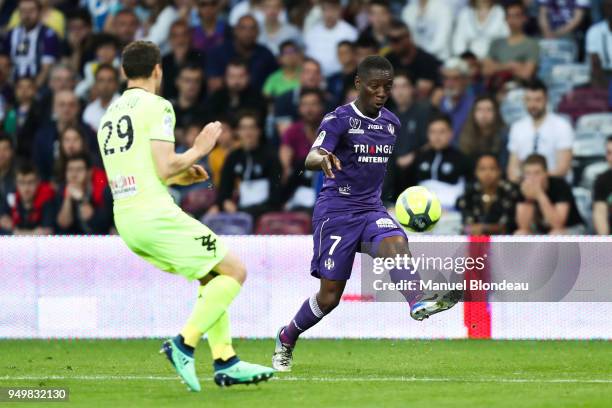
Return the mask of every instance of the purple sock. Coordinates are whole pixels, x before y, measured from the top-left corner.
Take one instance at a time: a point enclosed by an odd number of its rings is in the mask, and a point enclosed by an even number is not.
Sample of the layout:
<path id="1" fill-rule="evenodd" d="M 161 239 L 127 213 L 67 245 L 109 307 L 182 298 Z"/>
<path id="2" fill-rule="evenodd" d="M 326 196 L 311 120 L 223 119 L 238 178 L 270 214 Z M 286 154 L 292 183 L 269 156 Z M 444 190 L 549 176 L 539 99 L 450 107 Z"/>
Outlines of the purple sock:
<path id="1" fill-rule="evenodd" d="M 300 334 L 317 324 L 325 315 L 321 310 L 318 305 L 316 297 L 316 293 L 304 302 L 295 316 L 289 324 L 284 328 L 280 334 L 280 339 L 282 343 L 293 347 L 295 344 Z"/>
<path id="2" fill-rule="evenodd" d="M 412 271 L 403 269 L 398 269 L 394 268 L 394 269 L 389 270 L 389 275 L 392 282 L 397 283 L 404 281 L 411 281 L 415 282 L 416 290 L 405 290 L 399 291 L 404 297 L 411 308 L 421 297 L 422 293 L 419 287 L 420 276 L 417 270 L 414 274 L 409 273 Z"/>

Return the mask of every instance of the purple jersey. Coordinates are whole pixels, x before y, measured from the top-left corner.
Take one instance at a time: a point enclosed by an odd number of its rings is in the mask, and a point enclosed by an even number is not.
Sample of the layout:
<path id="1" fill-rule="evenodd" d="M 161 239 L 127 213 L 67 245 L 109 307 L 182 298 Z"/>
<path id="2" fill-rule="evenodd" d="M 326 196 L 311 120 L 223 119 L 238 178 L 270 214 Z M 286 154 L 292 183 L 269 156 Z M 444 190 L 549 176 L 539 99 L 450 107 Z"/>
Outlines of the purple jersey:
<path id="1" fill-rule="evenodd" d="M 398 118 L 386 108 L 382 108 L 377 118 L 370 118 L 361 113 L 353 102 L 339 107 L 333 112 L 325 116 L 318 130 L 318 136 L 311 149 L 322 149 L 336 155 L 341 162 L 342 171 L 334 170 L 335 179 L 326 178 L 315 206 L 313 218 L 317 219 L 329 214 L 380 210 L 383 206 L 381 198 L 382 183 L 386 173 L 387 163 L 392 154 L 396 138 L 396 132 L 400 126 Z"/>

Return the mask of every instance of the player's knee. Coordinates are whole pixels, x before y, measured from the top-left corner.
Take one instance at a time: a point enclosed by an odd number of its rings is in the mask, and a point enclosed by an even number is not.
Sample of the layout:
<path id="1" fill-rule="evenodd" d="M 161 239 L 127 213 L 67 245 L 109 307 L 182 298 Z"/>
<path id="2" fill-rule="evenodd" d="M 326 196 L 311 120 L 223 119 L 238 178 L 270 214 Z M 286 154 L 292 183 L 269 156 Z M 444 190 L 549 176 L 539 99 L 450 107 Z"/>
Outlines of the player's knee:
<path id="1" fill-rule="evenodd" d="M 244 264 L 235 256 L 231 254 L 228 254 L 215 269 L 216 272 L 223 275 L 231 277 L 237 281 L 241 284 L 245 282 L 247 274 L 246 268 Z"/>
<path id="2" fill-rule="evenodd" d="M 317 298 L 317 302 L 319 307 L 324 314 L 327 314 L 337 307 L 341 299 L 342 293 L 330 292 L 319 292 Z"/>
<path id="3" fill-rule="evenodd" d="M 405 254 L 409 254 L 408 241 L 404 237 L 400 236 L 393 236 L 385 238 L 381 241 L 377 252 L 377 256 L 382 257 L 393 257 L 398 254 L 402 255 Z"/>

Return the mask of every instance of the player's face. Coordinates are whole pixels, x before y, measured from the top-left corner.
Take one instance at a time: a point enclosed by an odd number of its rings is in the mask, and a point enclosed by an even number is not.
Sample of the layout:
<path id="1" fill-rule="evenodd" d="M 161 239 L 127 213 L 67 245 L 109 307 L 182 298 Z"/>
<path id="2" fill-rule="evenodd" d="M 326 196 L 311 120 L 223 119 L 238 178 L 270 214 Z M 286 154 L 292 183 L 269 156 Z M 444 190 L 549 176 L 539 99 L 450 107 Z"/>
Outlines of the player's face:
<path id="1" fill-rule="evenodd" d="M 13 151 L 9 142 L 5 140 L 4 141 L 0 141 L 0 169 L 5 169 L 9 167 L 12 160 L 13 155 Z"/>
<path id="2" fill-rule="evenodd" d="M 476 177 L 483 187 L 488 187 L 496 185 L 499 181 L 501 173 L 497 161 L 493 157 L 489 156 L 483 156 L 478 162 L 476 170 Z"/>
<path id="3" fill-rule="evenodd" d="M 476 106 L 474 112 L 474 118 L 476 122 L 479 126 L 484 128 L 492 126 L 495 120 L 495 109 L 492 101 L 488 100 L 481 100 Z"/>
<path id="4" fill-rule="evenodd" d="M 387 70 L 376 70 L 369 73 L 369 75 L 363 78 L 356 77 L 356 87 L 359 92 L 359 98 L 362 104 L 369 110 L 380 110 L 385 104 L 390 96 L 393 83 L 393 77 L 391 72 Z"/>
<path id="5" fill-rule="evenodd" d="M 546 110 L 547 99 L 546 95 L 543 91 L 539 90 L 527 90 L 525 94 L 525 103 L 528 113 L 535 119 L 539 119 L 545 114 Z"/>
<path id="6" fill-rule="evenodd" d="M 61 148 L 66 156 L 71 156 L 84 151 L 83 140 L 79 133 L 73 128 L 68 128 L 64 133 L 61 140 Z"/>
<path id="7" fill-rule="evenodd" d="M 428 140 L 431 147 L 435 150 L 440 150 L 444 149 L 449 146 L 452 139 L 452 128 L 444 121 L 439 120 L 430 124 L 428 130 Z"/>
<path id="8" fill-rule="evenodd" d="M 523 171 L 523 175 L 524 179 L 530 181 L 534 182 L 539 185 L 543 188 L 546 186 L 547 180 L 546 170 L 539 164 L 530 164 L 524 166 Z"/>
<path id="9" fill-rule="evenodd" d="M 16 178 L 16 186 L 20 196 L 24 202 L 31 202 L 34 198 L 39 182 L 38 177 L 34 174 L 18 174 Z"/>

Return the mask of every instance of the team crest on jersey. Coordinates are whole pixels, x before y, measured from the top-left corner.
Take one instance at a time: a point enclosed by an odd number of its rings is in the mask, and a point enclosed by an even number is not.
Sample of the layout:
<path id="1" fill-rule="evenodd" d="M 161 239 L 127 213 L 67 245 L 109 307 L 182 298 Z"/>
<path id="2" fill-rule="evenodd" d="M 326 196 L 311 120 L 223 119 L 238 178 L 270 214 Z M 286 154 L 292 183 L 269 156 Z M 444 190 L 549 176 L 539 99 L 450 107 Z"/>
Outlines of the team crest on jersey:
<path id="1" fill-rule="evenodd" d="M 396 226 L 394 222 L 389 218 L 381 218 L 376 221 L 377 228 L 395 228 Z"/>
<path id="2" fill-rule="evenodd" d="M 349 134 L 362 134 L 365 132 L 364 131 L 361 127 L 361 120 L 357 118 L 351 117 L 349 119 L 349 124 L 351 128 L 348 131 Z"/>
<path id="3" fill-rule="evenodd" d="M 330 270 L 334 268 L 335 264 L 332 258 L 327 258 L 324 264 L 326 268 L 326 269 Z"/>
<path id="4" fill-rule="evenodd" d="M 390 123 L 389 125 L 388 123 L 388 127 L 387 127 L 390 134 L 394 135 L 395 131 L 394 125 Z"/>

